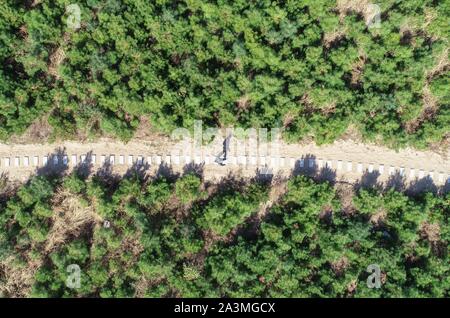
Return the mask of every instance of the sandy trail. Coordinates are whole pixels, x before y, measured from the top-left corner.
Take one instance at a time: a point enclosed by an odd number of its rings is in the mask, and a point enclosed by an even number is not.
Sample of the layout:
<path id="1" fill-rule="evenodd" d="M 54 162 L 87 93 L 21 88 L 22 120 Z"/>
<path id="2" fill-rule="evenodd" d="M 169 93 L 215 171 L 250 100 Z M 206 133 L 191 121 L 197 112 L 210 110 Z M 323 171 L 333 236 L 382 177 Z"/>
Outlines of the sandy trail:
<path id="1" fill-rule="evenodd" d="M 312 144 L 286 144 L 282 142 L 271 144 L 258 144 L 255 139 L 240 140 L 233 138 L 231 144 L 231 157 L 227 166 L 220 166 L 214 163 L 214 158 L 223 148 L 223 140 L 220 136 L 208 145 L 194 147 L 191 138 L 183 143 L 172 141 L 169 137 L 160 136 L 152 139 L 136 138 L 127 143 L 105 138 L 100 139 L 95 142 L 74 142 L 70 141 L 58 143 L 32 144 L 0 144 L 0 172 L 6 173 L 12 179 L 25 180 L 43 164 L 43 157 L 47 155 L 49 164 L 53 164 L 52 154 L 67 155 L 69 170 L 73 166 L 71 159 L 75 155 L 79 164 L 80 156 L 91 152 L 97 158 L 93 170 L 100 168 L 102 156 L 108 160 L 110 155 L 114 155 L 113 172 L 122 173 L 129 169 L 128 156 L 132 154 L 134 163 L 140 155 L 145 160 L 150 159 L 150 169 L 156 169 L 160 162 L 167 162 L 174 171 L 181 171 L 187 160 L 196 163 L 204 162 L 204 175 L 206 179 L 218 179 L 230 173 L 245 176 L 254 176 L 257 168 L 265 165 L 269 166 L 274 173 L 291 174 L 294 165 L 300 170 L 309 168 L 309 159 L 300 164 L 300 158 L 315 158 L 316 167 L 321 168 L 327 163 L 336 174 L 337 179 L 352 182 L 361 178 L 364 173 L 380 170 L 380 181 L 389 179 L 390 173 L 403 173 L 406 179 L 413 180 L 430 176 L 436 184 L 444 184 L 450 176 L 450 149 L 443 154 L 427 151 L 420 151 L 408 148 L 397 151 L 376 145 L 365 144 L 350 140 L 341 140 L 329 145 L 319 146 Z M 33 157 L 39 157 L 38 167 L 34 165 Z M 119 164 L 120 155 L 124 156 L 124 164 Z M 271 158 L 284 158 L 279 161 Z M 62 157 L 58 162 L 62 165 Z M 170 155 L 175 156 L 166 159 Z M 351 168 L 347 167 L 351 162 Z"/>

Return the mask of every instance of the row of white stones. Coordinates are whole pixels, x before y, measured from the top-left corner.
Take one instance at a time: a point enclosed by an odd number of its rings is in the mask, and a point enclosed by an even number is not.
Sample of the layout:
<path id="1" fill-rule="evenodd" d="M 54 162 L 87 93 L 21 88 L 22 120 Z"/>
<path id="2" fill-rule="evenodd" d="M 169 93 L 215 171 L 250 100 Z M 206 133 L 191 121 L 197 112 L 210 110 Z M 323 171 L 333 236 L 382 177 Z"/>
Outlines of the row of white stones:
<path id="1" fill-rule="evenodd" d="M 315 159 L 317 158 L 300 159 L 280 157 L 273 157 L 239 156 L 237 157 L 229 157 L 229 164 L 234 165 L 249 165 L 266 167 L 274 169 L 286 167 L 291 168 L 299 167 L 300 168 L 326 168 L 349 172 L 353 171 L 354 164 L 350 161 Z M 215 156 L 210 155 L 189 157 L 191 156 L 185 156 L 171 155 L 163 156 L 157 155 L 145 157 L 142 155 L 135 156 L 131 155 L 101 155 L 99 158 L 99 164 L 122 165 L 141 165 L 146 164 L 150 165 L 154 164 L 159 165 L 163 163 L 170 165 L 190 164 L 192 161 L 196 164 L 213 164 L 215 160 Z M 70 156 L 66 155 L 58 156 L 59 155 L 44 156 L 28 156 L 4 157 L 0 163 L 0 167 L 10 168 L 11 167 L 39 167 L 46 166 L 50 164 L 56 166 L 58 165 L 75 166 L 80 163 L 86 163 L 97 164 L 97 157 L 95 154 L 89 155 L 79 155 L 74 154 Z M 366 164 L 366 170 L 363 163 L 359 162 L 355 164 L 357 172 L 362 174 L 366 171 L 370 173 L 377 172 L 382 175 L 386 172 L 390 175 L 398 174 L 412 179 L 416 178 L 420 179 L 427 177 L 434 179 L 440 183 L 450 182 L 450 175 L 443 172 L 427 171 L 420 169 L 400 167 L 388 166 L 381 164 L 376 165 L 371 163 Z"/>

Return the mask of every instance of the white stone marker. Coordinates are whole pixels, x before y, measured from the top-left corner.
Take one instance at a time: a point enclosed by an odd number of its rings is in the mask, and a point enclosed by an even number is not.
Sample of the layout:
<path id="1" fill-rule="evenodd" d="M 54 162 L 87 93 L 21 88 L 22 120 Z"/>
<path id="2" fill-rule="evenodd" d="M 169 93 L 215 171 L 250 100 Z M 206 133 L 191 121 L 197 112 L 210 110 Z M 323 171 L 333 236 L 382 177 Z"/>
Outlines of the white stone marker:
<path id="1" fill-rule="evenodd" d="M 419 172 L 419 177 L 418 175 L 419 179 L 422 179 L 424 176 L 424 170 L 420 169 Z"/>
<path id="2" fill-rule="evenodd" d="M 185 155 L 184 158 L 184 163 L 186 164 L 190 164 L 191 162 L 191 157 L 189 155 Z"/>
<path id="3" fill-rule="evenodd" d="M 434 172 L 432 171 L 430 171 L 428 175 L 429 178 L 432 179 L 433 179 L 434 175 Z"/>
<path id="4" fill-rule="evenodd" d="M 48 162 L 48 157 L 47 156 L 43 156 L 42 161 L 43 166 L 46 166 Z"/>
<path id="5" fill-rule="evenodd" d="M 300 159 L 299 164 L 300 168 L 304 168 L 304 159 Z"/>
<path id="6" fill-rule="evenodd" d="M 179 165 L 180 163 L 180 157 L 177 155 L 172 155 L 171 160 L 172 161 L 174 165 Z"/>
<path id="7" fill-rule="evenodd" d="M 291 168 L 295 168 L 295 159 L 293 158 L 289 158 L 289 167 Z M 303 160 L 303 164 L 305 164 L 305 159 L 301 159 Z"/>
<path id="8" fill-rule="evenodd" d="M 59 159 L 57 155 L 53 155 L 53 165 L 58 165 L 59 161 Z"/>
<path id="9" fill-rule="evenodd" d="M 323 166 L 323 161 L 324 160 L 320 159 L 319 158 L 318 163 L 317 165 L 320 170 Z"/>
<path id="10" fill-rule="evenodd" d="M 101 155 L 100 160 L 100 164 L 103 165 L 105 164 L 106 160 L 106 156 L 105 155 Z"/>
<path id="11" fill-rule="evenodd" d="M 109 163 L 110 165 L 114 165 L 115 163 L 115 155 L 110 155 L 109 158 Z"/>
<path id="12" fill-rule="evenodd" d="M 29 166 L 29 157 L 27 156 L 26 155 L 23 159 L 23 163 L 25 167 Z"/>
<path id="13" fill-rule="evenodd" d="M 399 172 L 400 176 L 404 176 L 405 175 L 405 171 L 404 167 L 400 167 Z"/>
<path id="14" fill-rule="evenodd" d="M 77 165 L 77 156 L 76 155 L 72 155 L 71 160 L 71 162 L 73 166 Z"/>
<path id="15" fill-rule="evenodd" d="M 278 158 L 275 157 L 271 157 L 270 161 L 270 165 L 273 167 L 278 167 Z"/>
<path id="16" fill-rule="evenodd" d="M 342 170 L 342 161 L 340 160 L 338 160 L 337 165 L 337 170 Z"/>
<path id="17" fill-rule="evenodd" d="M 91 162 L 92 164 L 96 164 L 96 155 L 94 154 L 92 155 L 91 156 Z"/>
<path id="18" fill-rule="evenodd" d="M 443 173 L 439 173 L 438 180 L 439 183 L 443 183 L 444 181 L 444 177 Z"/>
<path id="19" fill-rule="evenodd" d="M 165 163 L 168 165 L 172 164 L 171 163 L 171 157 L 170 156 L 166 156 L 165 159 Z"/>
<path id="20" fill-rule="evenodd" d="M 259 160 L 260 164 L 260 165 L 265 166 L 266 164 L 266 158 L 261 156 Z"/>
<path id="21" fill-rule="evenodd" d="M 39 162 L 39 157 L 38 156 L 34 156 L 33 159 L 33 164 L 34 166 L 38 166 Z"/>
<path id="22" fill-rule="evenodd" d="M 152 164 L 152 160 L 151 156 L 147 156 L 147 162 L 150 166 Z"/>
<path id="23" fill-rule="evenodd" d="M 347 170 L 348 172 L 352 171 L 352 162 L 350 161 L 348 162 L 347 163 Z"/>
<path id="24" fill-rule="evenodd" d="M 257 165 L 257 158 L 253 156 L 249 159 L 251 165 Z"/>
<path id="25" fill-rule="evenodd" d="M 86 162 L 86 155 L 82 155 L 80 156 L 81 162 L 81 163 L 85 164 Z"/>
<path id="26" fill-rule="evenodd" d="M 410 168 L 410 171 L 409 178 L 413 179 L 415 176 L 415 169 L 414 168 Z"/>
<path id="27" fill-rule="evenodd" d="M 162 162 L 162 157 L 158 155 L 156 156 L 155 157 L 155 161 L 157 165 L 160 165 Z"/>
<path id="28" fill-rule="evenodd" d="M 68 159 L 67 155 L 64 155 L 63 158 L 63 163 L 66 167 L 68 164 Z"/>
<path id="29" fill-rule="evenodd" d="M 15 157 L 14 160 L 14 166 L 18 167 L 20 164 L 20 158 L 19 157 Z"/>
<path id="30" fill-rule="evenodd" d="M 310 168 L 314 168 L 315 164 L 315 159 L 311 158 L 310 158 L 308 163 L 309 167 Z"/>
<path id="31" fill-rule="evenodd" d="M 125 159 L 124 155 L 119 155 L 119 164 L 122 165 L 125 163 Z"/>
<path id="32" fill-rule="evenodd" d="M 395 167 L 391 166 L 389 168 L 389 175 L 391 176 L 395 174 Z"/>
<path id="33" fill-rule="evenodd" d="M 143 156 L 138 156 L 137 159 L 137 164 L 139 165 L 143 165 L 144 163 Z"/>
<path id="34" fill-rule="evenodd" d="M 380 164 L 379 167 L 378 172 L 379 170 L 379 172 L 381 176 L 384 172 L 384 165 Z"/>
<path id="35" fill-rule="evenodd" d="M 9 167 L 10 165 L 10 158 L 4 158 L 4 163 L 5 167 Z"/>
<path id="36" fill-rule="evenodd" d="M 331 169 L 332 167 L 332 161 L 330 160 L 329 159 L 326 163 L 326 167 Z"/>
<path id="37" fill-rule="evenodd" d="M 360 173 L 364 172 L 363 171 L 363 164 L 362 163 L 358 163 L 357 166 L 357 171 Z"/>
<path id="38" fill-rule="evenodd" d="M 368 172 L 371 173 L 374 171 L 374 165 L 373 164 L 369 164 L 368 168 Z"/>
<path id="39" fill-rule="evenodd" d="M 128 164 L 131 165 L 133 164 L 133 157 L 134 156 L 130 155 L 128 157 Z"/>
<path id="40" fill-rule="evenodd" d="M 194 156 L 194 163 L 197 164 L 201 164 L 201 157 L 197 155 L 198 156 Z"/>

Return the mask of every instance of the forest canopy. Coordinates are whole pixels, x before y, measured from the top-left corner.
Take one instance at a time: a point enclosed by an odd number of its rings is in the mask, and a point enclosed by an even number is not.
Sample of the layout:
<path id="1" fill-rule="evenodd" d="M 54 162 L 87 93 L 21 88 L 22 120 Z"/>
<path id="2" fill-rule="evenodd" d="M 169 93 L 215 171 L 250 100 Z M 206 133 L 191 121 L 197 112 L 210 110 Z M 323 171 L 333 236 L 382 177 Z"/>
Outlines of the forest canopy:
<path id="1" fill-rule="evenodd" d="M 450 297 L 449 241 L 450 237 L 450 195 L 423 194 L 417 197 L 409 197 L 393 189 L 380 192 L 373 189 L 362 189 L 345 193 L 336 186 L 301 176 L 292 177 L 276 199 L 271 197 L 273 188 L 269 182 L 257 180 L 249 183 L 233 178 L 226 179 L 220 185 L 203 181 L 201 176 L 191 173 L 176 177 L 161 177 L 143 178 L 136 174 L 120 179 L 96 175 L 87 180 L 75 172 L 65 177 L 35 177 L 11 193 L 0 191 L 0 294 L 4 297 L 292 297 Z M 378 266 L 380 270 L 380 288 L 368 288 L 369 266 Z M 69 284 L 74 266 L 79 269 L 79 286 Z"/>
<path id="2" fill-rule="evenodd" d="M 56 137 L 71 138 L 80 135 L 91 138 L 102 135 L 110 135 L 129 140 L 142 118 L 147 117 L 154 129 L 167 133 L 177 127 L 191 128 L 195 120 L 202 120 L 210 126 L 284 127 L 286 140 L 297 141 L 305 137 L 314 137 L 319 144 L 330 142 L 341 136 L 351 127 L 355 127 L 365 140 L 378 141 L 396 147 L 407 145 L 423 148 L 442 141 L 448 135 L 450 126 L 448 50 L 450 3 L 443 0 L 379 0 L 380 24 L 374 28 L 367 24 L 367 7 L 372 4 L 365 0 L 310 0 L 306 1 L 228 0 L 57 0 L 53 1 L 27 0 L 3 0 L 0 6 L 0 138 L 4 140 L 15 134 L 20 134 L 39 119 L 49 122 Z M 75 5 L 81 10 L 79 27 L 71 26 L 77 12 L 66 8 Z"/>

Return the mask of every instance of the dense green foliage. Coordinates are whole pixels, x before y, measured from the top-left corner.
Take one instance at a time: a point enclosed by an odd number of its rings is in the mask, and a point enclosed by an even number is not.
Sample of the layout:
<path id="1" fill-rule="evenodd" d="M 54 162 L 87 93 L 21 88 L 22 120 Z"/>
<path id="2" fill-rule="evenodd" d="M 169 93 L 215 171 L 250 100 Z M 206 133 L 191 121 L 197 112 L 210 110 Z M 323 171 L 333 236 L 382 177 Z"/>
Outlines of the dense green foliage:
<path id="1" fill-rule="evenodd" d="M 382 193 L 371 190 L 361 190 L 353 196 L 352 209 L 344 208 L 343 199 L 329 183 L 318 183 L 304 176 L 293 177 L 287 184 L 287 191 L 267 211 L 261 220 L 257 216 L 268 197 L 269 184 L 255 181 L 249 184 L 227 179 L 226 188 L 204 183 L 197 175 L 189 174 L 175 179 L 159 177 L 148 181 L 134 175 L 117 181 L 96 177 L 87 181 L 74 174 L 63 178 L 35 177 L 5 201 L 0 201 L 0 291 L 6 296 L 69 297 L 89 296 L 98 297 L 209 297 L 448 297 L 450 292 L 449 239 L 450 195 L 440 196 L 428 193 L 414 199 L 393 190 Z M 382 274 L 382 288 L 369 289 L 366 284 L 369 264 L 378 264 Z M 65 286 L 70 273 L 66 270 L 73 263 L 81 268 L 80 289 L 72 289 Z M 66 228 L 57 226 L 60 217 L 66 218 Z M 63 232 L 63 240 L 55 240 L 55 232 Z M 72 227 L 76 219 L 79 227 Z"/>
<path id="2" fill-rule="evenodd" d="M 325 0 L 292 1 L 204 0 L 83 0 L 27 1 L 5 0 L 0 5 L 0 138 L 23 132 L 33 121 L 47 115 L 56 136 L 71 137 L 80 132 L 92 137 L 102 134 L 116 135 L 126 140 L 131 137 L 142 115 L 146 115 L 158 130 L 169 132 L 175 127 L 192 127 L 194 120 L 201 120 L 213 126 L 239 125 L 246 127 L 265 127 L 284 126 L 286 139 L 295 140 L 311 135 L 320 143 L 333 141 L 344 133 L 350 124 L 355 125 L 367 140 L 380 139 L 393 147 L 408 144 L 423 147 L 441 140 L 449 130 L 450 123 L 448 57 L 444 55 L 448 45 L 450 7 L 447 0 L 380 0 L 382 19 L 380 28 L 368 28 L 358 10 L 342 12 L 335 1 Z M 67 27 L 65 7 L 73 2 L 81 7 L 81 28 L 76 31 Z M 435 69 L 440 60 L 442 68 Z"/>
<path id="3" fill-rule="evenodd" d="M 238 244 L 225 248 L 219 245 L 208 260 L 209 270 L 222 295 L 241 297 L 251 297 L 255 294 L 268 297 L 344 297 L 348 296 L 365 297 L 447 297 L 450 287 L 448 277 L 450 266 L 448 262 L 449 216 L 449 203 L 427 195 L 421 202 L 414 201 L 397 192 L 390 191 L 383 196 L 363 190 L 354 200 L 359 213 L 347 216 L 340 209 L 333 190 L 326 184 L 317 184 L 299 177 L 290 183 L 288 192 L 281 202 L 271 210 L 267 220 L 261 226 L 261 234 L 256 241 L 239 240 Z M 420 235 L 420 224 L 425 221 L 440 223 L 442 244 L 436 249 Z M 366 287 L 367 266 L 376 263 L 387 277 L 380 289 Z M 370 216 L 380 212 L 386 210 L 386 218 L 383 224 L 375 224 L 370 221 Z"/>

